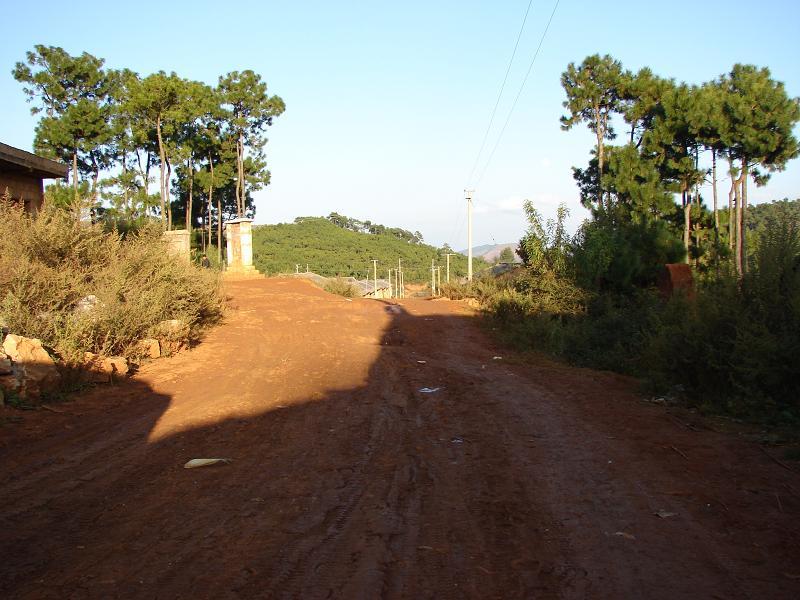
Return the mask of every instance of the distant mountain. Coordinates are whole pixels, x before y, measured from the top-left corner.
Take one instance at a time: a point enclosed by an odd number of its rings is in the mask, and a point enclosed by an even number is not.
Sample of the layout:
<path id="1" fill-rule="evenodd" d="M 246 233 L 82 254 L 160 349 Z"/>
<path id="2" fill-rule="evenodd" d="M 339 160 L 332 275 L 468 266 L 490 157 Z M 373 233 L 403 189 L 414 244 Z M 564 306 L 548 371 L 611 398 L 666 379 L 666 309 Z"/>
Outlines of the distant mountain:
<path id="1" fill-rule="evenodd" d="M 473 256 L 483 258 L 486 262 L 493 263 L 499 256 L 505 248 L 510 248 L 514 254 L 514 262 L 522 263 L 522 260 L 516 252 L 518 244 L 516 243 L 507 243 L 503 244 L 486 244 L 474 247 L 473 248 Z M 466 249 L 459 251 L 460 254 L 467 255 L 468 251 Z"/>

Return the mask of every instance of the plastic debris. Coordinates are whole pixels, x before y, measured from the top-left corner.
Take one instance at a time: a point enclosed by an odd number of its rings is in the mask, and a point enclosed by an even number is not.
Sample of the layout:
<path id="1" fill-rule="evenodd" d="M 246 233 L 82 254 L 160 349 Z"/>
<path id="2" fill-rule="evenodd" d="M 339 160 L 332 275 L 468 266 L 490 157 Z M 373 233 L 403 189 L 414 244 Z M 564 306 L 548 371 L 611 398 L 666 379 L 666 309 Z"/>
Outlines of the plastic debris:
<path id="1" fill-rule="evenodd" d="M 228 464 L 232 462 L 232 459 L 222 458 L 200 458 L 198 459 L 192 459 L 187 462 L 184 466 L 184 468 L 189 469 L 220 464 Z"/>
<path id="2" fill-rule="evenodd" d="M 667 511 L 662 509 L 653 514 L 663 519 L 670 518 L 678 515 L 678 513 L 670 512 Z"/>
<path id="3" fill-rule="evenodd" d="M 464 441 L 463 438 L 459 437 L 454 437 L 451 439 L 451 443 L 457 444 L 461 444 L 465 442 Z"/>
<path id="4" fill-rule="evenodd" d="M 629 540 L 636 540 L 635 536 L 626 532 L 618 531 L 613 534 L 616 536 L 622 537 Z"/>
<path id="5" fill-rule="evenodd" d="M 428 393 L 426 394 L 434 393 L 443 388 L 439 387 L 433 388 L 426 387 L 424 387 L 419 390 L 417 390 L 421 393 Z"/>
<path id="6" fill-rule="evenodd" d="M 416 362 L 421 365 L 425 365 L 426 363 L 426 361 L 424 360 L 417 360 Z"/>
<path id="7" fill-rule="evenodd" d="M 502 360 L 502 357 L 500 356 L 493 356 L 493 360 Z"/>

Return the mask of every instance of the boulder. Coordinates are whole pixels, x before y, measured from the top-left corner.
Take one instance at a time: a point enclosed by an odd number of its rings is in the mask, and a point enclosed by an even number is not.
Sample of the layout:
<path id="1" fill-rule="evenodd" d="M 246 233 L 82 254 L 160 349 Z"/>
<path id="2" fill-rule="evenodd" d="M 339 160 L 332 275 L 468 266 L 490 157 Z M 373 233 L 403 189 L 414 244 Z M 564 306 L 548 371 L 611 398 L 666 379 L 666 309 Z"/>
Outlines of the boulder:
<path id="1" fill-rule="evenodd" d="M 154 338 L 147 338 L 139 341 L 138 346 L 138 351 L 142 356 L 153 359 L 159 358 L 161 355 L 161 348 L 159 340 Z"/>
<path id="2" fill-rule="evenodd" d="M 113 357 L 108 357 L 103 360 L 103 365 L 106 371 L 110 372 L 113 375 L 126 375 L 129 370 L 127 359 L 119 356 L 111 356 Z"/>
<path id="3" fill-rule="evenodd" d="M 10 359 L 5 353 L 1 346 L 0 349 L 0 376 L 4 375 L 8 375 L 12 373 L 12 364 Z"/>
<path id="4" fill-rule="evenodd" d="M 18 393 L 21 398 L 32 400 L 40 398 L 42 394 L 53 391 L 58 387 L 61 377 L 52 358 L 43 347 L 40 340 L 16 335 L 10 334 L 5 337 L 2 347 L 5 355 L 12 361 L 12 375 L 17 381 Z"/>
<path id="5" fill-rule="evenodd" d="M 85 373 L 81 380 L 92 383 L 111 383 L 111 370 L 107 369 L 102 356 L 89 352 L 85 352 L 83 365 Z"/>
<path id="6" fill-rule="evenodd" d="M 84 368 L 86 372 L 85 380 L 92 383 L 110 383 L 114 376 L 119 376 L 126 375 L 129 370 L 127 360 L 123 357 L 106 357 L 89 352 L 84 353 Z"/>
<path id="7" fill-rule="evenodd" d="M 189 325 L 178 319 L 162 320 L 155 328 L 160 337 L 167 337 L 173 339 L 188 337 L 189 331 Z"/>

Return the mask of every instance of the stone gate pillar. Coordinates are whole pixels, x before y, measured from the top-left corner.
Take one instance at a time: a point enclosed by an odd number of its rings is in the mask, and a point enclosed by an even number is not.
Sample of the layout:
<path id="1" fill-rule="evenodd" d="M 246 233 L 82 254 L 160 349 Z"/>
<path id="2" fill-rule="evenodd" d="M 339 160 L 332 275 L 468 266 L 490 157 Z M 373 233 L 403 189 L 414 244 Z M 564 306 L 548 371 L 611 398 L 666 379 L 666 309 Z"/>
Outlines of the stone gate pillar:
<path id="1" fill-rule="evenodd" d="M 225 223 L 226 251 L 227 261 L 226 272 L 232 274 L 248 275 L 257 273 L 253 263 L 252 240 L 252 219 L 246 218 L 236 218 Z"/>
<path id="2" fill-rule="evenodd" d="M 187 262 L 191 261 L 191 252 L 190 248 L 191 244 L 190 236 L 190 232 L 186 230 L 172 230 L 163 232 L 162 238 L 166 243 L 166 250 L 169 254 Z"/>

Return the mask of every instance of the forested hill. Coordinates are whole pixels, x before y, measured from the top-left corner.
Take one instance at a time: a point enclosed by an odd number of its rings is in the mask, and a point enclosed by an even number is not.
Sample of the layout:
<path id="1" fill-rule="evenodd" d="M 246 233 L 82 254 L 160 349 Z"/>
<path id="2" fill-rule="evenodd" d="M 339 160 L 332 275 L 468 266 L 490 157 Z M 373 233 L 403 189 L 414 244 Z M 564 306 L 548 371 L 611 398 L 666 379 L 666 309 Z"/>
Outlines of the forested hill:
<path id="1" fill-rule="evenodd" d="M 322 217 L 299 217 L 294 223 L 254 226 L 253 231 L 254 260 L 256 267 L 264 274 L 293 273 L 298 263 L 304 271 L 307 263 L 310 270 L 325 276 L 337 276 L 372 277 L 372 259 L 378 259 L 378 277 L 388 277 L 388 268 L 397 268 L 398 258 L 402 260 L 406 283 L 429 281 L 431 276 L 431 260 L 442 266 L 442 283 L 445 279 L 446 252 L 454 252 L 447 248 L 437 248 L 420 242 L 421 236 L 416 232 L 412 239 L 398 237 L 392 228 L 384 228 L 378 233 L 359 232 L 336 224 L 330 220 Z M 450 256 L 451 278 L 465 276 L 467 269 L 467 258 L 461 255 Z M 476 258 L 473 263 L 476 272 L 487 264 Z"/>

